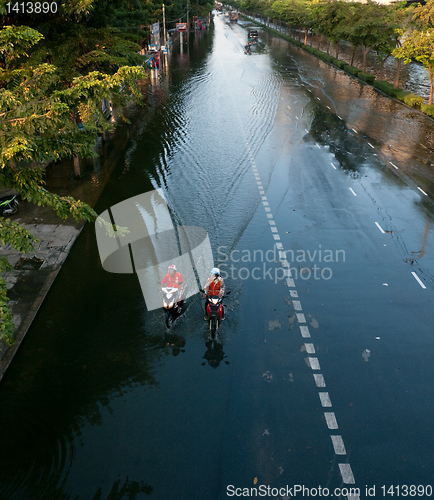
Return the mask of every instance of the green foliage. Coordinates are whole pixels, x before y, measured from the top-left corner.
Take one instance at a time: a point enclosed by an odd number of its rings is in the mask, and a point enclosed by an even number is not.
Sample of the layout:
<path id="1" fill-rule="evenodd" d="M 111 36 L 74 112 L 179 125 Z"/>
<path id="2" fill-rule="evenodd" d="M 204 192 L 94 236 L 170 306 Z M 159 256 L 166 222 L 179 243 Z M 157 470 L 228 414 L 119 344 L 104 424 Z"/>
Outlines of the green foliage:
<path id="1" fill-rule="evenodd" d="M 375 80 L 375 76 L 367 73 L 359 73 L 358 76 L 361 80 L 367 83 L 372 85 L 373 84 Z"/>
<path id="2" fill-rule="evenodd" d="M 402 92 L 397 92 L 396 97 L 408 105 L 414 107 L 419 107 L 424 103 L 424 99 L 423 98 L 412 93 L 407 91 L 400 91 Z"/>
<path id="3" fill-rule="evenodd" d="M 432 105 L 425 104 L 421 104 L 421 110 L 426 114 L 434 118 L 434 104 Z"/>
<path id="4" fill-rule="evenodd" d="M 346 64 L 345 64 L 343 68 L 345 71 L 355 76 L 358 76 L 361 71 L 360 69 L 350 65 Z"/>
<path id="5" fill-rule="evenodd" d="M 395 89 L 392 84 L 386 81 L 376 80 L 375 80 L 373 84 L 374 87 L 382 91 L 387 94 L 392 96 L 395 97 L 398 92 L 403 91 L 400 89 Z"/>
<path id="6" fill-rule="evenodd" d="M 418 4 L 418 6 L 414 10 L 412 18 L 412 22 L 416 25 L 418 29 L 422 30 L 426 30 L 434 27 L 434 0 L 427 0 L 425 5 Z"/>

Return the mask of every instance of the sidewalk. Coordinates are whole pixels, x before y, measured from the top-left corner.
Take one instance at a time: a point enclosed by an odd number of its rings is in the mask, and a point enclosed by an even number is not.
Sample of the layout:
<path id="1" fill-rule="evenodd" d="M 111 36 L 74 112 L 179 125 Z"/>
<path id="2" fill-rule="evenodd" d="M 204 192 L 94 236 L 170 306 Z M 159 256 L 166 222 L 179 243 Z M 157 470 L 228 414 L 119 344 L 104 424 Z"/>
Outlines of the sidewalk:
<path id="1" fill-rule="evenodd" d="M 14 269 L 4 274 L 8 289 L 9 305 L 11 309 L 15 326 L 15 343 L 10 347 L 6 345 L 4 341 L 0 341 L 0 381 L 6 371 L 49 290 L 79 233 L 85 223 L 64 222 L 53 214 L 45 213 L 44 221 L 38 216 L 40 211 L 38 207 L 22 200 L 18 212 L 12 219 L 21 224 L 41 241 L 34 246 L 34 253 L 24 254 L 15 250 L 9 245 L 0 247 L 0 256 L 6 257 Z"/>

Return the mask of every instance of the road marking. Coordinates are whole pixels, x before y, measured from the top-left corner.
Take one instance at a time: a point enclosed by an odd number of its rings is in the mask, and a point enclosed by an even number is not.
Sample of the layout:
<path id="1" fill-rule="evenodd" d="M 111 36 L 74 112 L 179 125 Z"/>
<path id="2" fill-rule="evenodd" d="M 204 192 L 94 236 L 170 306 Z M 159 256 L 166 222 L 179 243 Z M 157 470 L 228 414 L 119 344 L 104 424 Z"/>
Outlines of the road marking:
<path id="1" fill-rule="evenodd" d="M 300 326 L 301 335 L 305 338 L 311 338 L 309 330 L 307 326 Z"/>
<path id="2" fill-rule="evenodd" d="M 426 287 L 416 273 L 417 272 L 413 272 L 411 273 L 423 289 L 426 289 Z"/>
<path id="3" fill-rule="evenodd" d="M 327 105 L 327 107 L 330 111 L 332 109 Z"/>
<path id="4" fill-rule="evenodd" d="M 313 344 L 311 343 L 305 343 L 306 352 L 310 354 L 314 354 L 315 353 L 315 349 Z"/>
<path id="5" fill-rule="evenodd" d="M 375 222 L 376 226 L 378 227 L 381 232 L 381 233 L 385 234 L 385 232 L 382 228 L 378 222 Z"/>
<path id="6" fill-rule="evenodd" d="M 342 119 L 338 114 L 337 116 L 341 121 Z"/>
<path id="7" fill-rule="evenodd" d="M 297 291 L 293 290 L 290 291 L 290 296 L 296 298 L 298 297 L 298 295 Z"/>
<path id="8" fill-rule="evenodd" d="M 286 283 L 288 287 L 295 287 L 295 284 L 293 279 L 292 278 L 288 278 L 287 280 L 286 278 Z"/>
<path id="9" fill-rule="evenodd" d="M 354 128 L 350 129 L 356 133 L 358 133 Z"/>
<path id="10" fill-rule="evenodd" d="M 274 233 L 277 233 L 278 231 L 276 227 L 271 227 L 271 231 Z M 273 221 L 270 221 L 270 223 L 273 222 L 274 225 L 276 223 Z"/>
<path id="11" fill-rule="evenodd" d="M 331 407 L 332 405 L 328 392 L 319 392 L 319 396 L 323 407 Z"/>
<path id="12" fill-rule="evenodd" d="M 335 454 L 340 455 L 346 455 L 346 452 L 342 436 L 338 435 L 331 435 L 331 439 L 334 447 Z"/>
<path id="13" fill-rule="evenodd" d="M 358 196 L 357 195 L 352 188 L 349 188 L 349 189 L 352 193 L 354 196 Z"/>
<path id="14" fill-rule="evenodd" d="M 308 133 L 310 132 L 306 129 L 305 128 L 306 133 Z"/>
<path id="15" fill-rule="evenodd" d="M 268 218 L 273 218 L 273 215 L 271 214 L 266 214 Z"/>
<path id="16" fill-rule="evenodd" d="M 319 149 L 321 147 L 316 143 L 316 145 Z"/>
<path id="17" fill-rule="evenodd" d="M 426 196 L 428 196 L 428 194 L 419 187 L 416 188 Z"/>
<path id="18" fill-rule="evenodd" d="M 294 300 L 293 302 L 293 306 L 295 310 L 300 311 L 302 310 L 301 302 L 297 300 Z"/>
<path id="19" fill-rule="evenodd" d="M 313 374 L 315 381 L 317 387 L 326 387 L 326 384 L 324 378 L 322 374 Z"/>
<path id="20" fill-rule="evenodd" d="M 350 464 L 346 463 L 344 464 L 338 464 L 340 469 L 341 475 L 344 483 L 347 484 L 353 484 L 355 483 L 354 476 L 351 469 Z"/>
<path id="21" fill-rule="evenodd" d="M 331 165 L 335 170 L 336 168 L 336 167 L 331 161 Z"/>
<path id="22" fill-rule="evenodd" d="M 263 205 L 265 206 L 269 206 L 269 202 L 267 201 L 263 201 Z"/>
<path id="23" fill-rule="evenodd" d="M 276 234 L 273 235 L 273 236 L 275 240 L 280 240 L 280 236 Z"/>
<path id="24" fill-rule="evenodd" d="M 306 323 L 306 321 L 305 317 L 303 313 L 296 313 L 297 319 L 298 322 L 301 323 Z"/>
<path id="25" fill-rule="evenodd" d="M 374 149 L 374 146 L 370 143 L 368 141 L 368 145 L 372 148 Z"/>
<path id="26" fill-rule="evenodd" d="M 269 224 L 271 225 L 275 225 L 275 221 L 273 220 L 269 220 Z"/>
<path id="27" fill-rule="evenodd" d="M 328 428 L 331 429 L 338 429 L 338 426 L 335 414 L 334 412 L 324 412 L 324 414 Z"/>
<path id="28" fill-rule="evenodd" d="M 396 169 L 398 169 L 398 167 L 391 162 L 388 162 Z"/>
<path id="29" fill-rule="evenodd" d="M 318 358 L 314 357 L 307 357 L 306 360 L 308 364 L 312 370 L 320 370 L 320 366 Z M 330 405 L 331 407 L 331 404 Z"/>

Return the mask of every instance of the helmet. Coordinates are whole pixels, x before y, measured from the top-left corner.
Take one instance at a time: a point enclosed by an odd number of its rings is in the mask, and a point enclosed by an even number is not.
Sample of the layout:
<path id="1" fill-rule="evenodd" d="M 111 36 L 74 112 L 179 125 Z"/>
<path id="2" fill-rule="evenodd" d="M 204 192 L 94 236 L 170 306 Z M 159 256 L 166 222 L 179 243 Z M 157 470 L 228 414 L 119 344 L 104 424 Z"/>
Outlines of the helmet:
<path id="1" fill-rule="evenodd" d="M 177 270 L 176 266 L 172 264 L 173 265 L 169 265 L 168 269 L 169 271 L 172 270 L 177 271 Z"/>
<path id="2" fill-rule="evenodd" d="M 211 268 L 210 275 L 210 276 L 215 275 L 220 275 L 220 270 L 217 268 L 213 268 L 212 270 Z"/>

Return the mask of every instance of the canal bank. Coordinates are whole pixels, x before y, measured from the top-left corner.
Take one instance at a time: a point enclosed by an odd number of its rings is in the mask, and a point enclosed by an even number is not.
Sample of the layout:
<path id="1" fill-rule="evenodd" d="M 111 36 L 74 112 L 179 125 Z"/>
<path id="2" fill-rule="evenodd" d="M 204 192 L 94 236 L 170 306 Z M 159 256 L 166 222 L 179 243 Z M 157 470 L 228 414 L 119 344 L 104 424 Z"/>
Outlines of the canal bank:
<path id="1" fill-rule="evenodd" d="M 52 208 L 39 206 L 25 200 L 20 200 L 19 211 L 9 219 L 18 223 L 33 234 L 40 241 L 34 244 L 34 251 L 26 254 L 13 249 L 10 245 L 0 246 L 0 257 L 6 257 L 13 269 L 4 273 L 8 291 L 9 306 L 13 316 L 14 328 L 14 345 L 8 346 L 4 340 L 0 340 L 0 382 L 15 355 L 77 238 L 85 225 L 85 221 L 76 222 L 72 217 L 64 221 L 58 217 Z M 47 165 L 45 178 L 47 190 L 65 196 L 71 196 L 94 207 L 100 196 L 116 165 L 119 161 L 131 136 L 139 124 L 134 118 L 140 109 L 132 105 L 122 111 L 131 122 L 118 126 L 104 141 L 99 137 L 96 148 L 99 157 L 81 160 L 82 175 L 79 179 L 75 178 L 72 160 L 66 160 Z M 142 91 L 151 116 L 155 106 L 147 99 L 147 79 L 143 86 Z"/>

